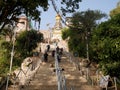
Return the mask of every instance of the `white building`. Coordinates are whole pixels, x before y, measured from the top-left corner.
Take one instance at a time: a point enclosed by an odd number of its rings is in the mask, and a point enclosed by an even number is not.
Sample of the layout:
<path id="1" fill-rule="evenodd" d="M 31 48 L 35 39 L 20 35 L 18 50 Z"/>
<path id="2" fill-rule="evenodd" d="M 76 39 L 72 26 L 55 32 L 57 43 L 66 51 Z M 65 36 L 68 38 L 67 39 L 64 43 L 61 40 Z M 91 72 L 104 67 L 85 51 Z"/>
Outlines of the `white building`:
<path id="1" fill-rule="evenodd" d="M 32 28 L 30 24 L 31 24 L 31 22 L 29 18 L 25 16 L 20 16 L 18 19 L 17 26 L 16 24 L 17 28 L 16 32 L 18 33 L 25 30 L 29 30 L 28 31 Z"/>

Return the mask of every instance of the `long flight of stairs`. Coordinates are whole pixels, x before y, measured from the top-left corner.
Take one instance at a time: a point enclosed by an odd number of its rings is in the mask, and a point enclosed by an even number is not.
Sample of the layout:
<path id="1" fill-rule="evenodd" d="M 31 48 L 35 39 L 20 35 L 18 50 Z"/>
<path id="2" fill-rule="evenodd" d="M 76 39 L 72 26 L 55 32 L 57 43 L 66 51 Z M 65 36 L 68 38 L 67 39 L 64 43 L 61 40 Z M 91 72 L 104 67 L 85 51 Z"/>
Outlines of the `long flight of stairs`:
<path id="1" fill-rule="evenodd" d="M 40 64 L 40 68 L 37 71 L 34 77 L 32 78 L 31 78 L 30 82 L 26 85 L 22 86 L 18 86 L 20 87 L 16 89 L 9 88 L 8 90 L 58 90 L 58 85 L 55 69 L 55 61 L 54 57 L 51 56 L 51 51 L 47 54 L 49 54 L 48 58 L 48 62 L 44 62 Z M 86 78 L 83 75 L 82 77 L 79 71 L 78 71 L 73 63 L 69 61 L 69 58 L 65 55 L 67 54 L 63 54 L 62 57 L 60 64 L 59 62 L 59 67 L 60 67 L 65 70 L 61 73 L 64 77 L 65 75 L 66 89 L 66 90 L 100 90 L 100 88 L 96 86 L 94 86 L 88 85 Z M 65 89 L 61 89 L 64 90 L 65 90 Z"/>

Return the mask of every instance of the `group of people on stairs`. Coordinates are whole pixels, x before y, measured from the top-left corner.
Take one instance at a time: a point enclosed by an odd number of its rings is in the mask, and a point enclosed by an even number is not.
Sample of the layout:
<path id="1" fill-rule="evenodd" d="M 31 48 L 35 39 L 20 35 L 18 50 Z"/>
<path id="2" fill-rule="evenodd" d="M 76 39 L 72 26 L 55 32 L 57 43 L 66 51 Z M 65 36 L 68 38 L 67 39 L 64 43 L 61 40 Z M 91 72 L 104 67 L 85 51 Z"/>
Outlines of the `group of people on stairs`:
<path id="1" fill-rule="evenodd" d="M 61 57 L 63 53 L 63 48 L 59 48 L 59 46 L 57 46 L 55 50 L 52 50 L 51 55 L 53 57 L 55 57 L 55 53 L 56 53 L 58 62 L 62 61 L 61 60 Z M 48 53 L 50 50 L 50 45 L 48 45 L 47 44 L 46 49 L 43 55 L 43 62 L 48 62 Z"/>

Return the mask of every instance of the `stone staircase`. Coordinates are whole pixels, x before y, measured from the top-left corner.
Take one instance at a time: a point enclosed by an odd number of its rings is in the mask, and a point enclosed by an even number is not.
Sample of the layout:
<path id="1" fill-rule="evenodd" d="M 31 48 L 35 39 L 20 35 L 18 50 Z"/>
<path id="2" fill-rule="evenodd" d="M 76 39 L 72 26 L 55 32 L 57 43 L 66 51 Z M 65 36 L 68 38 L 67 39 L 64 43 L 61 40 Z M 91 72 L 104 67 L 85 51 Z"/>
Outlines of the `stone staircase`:
<path id="1" fill-rule="evenodd" d="M 9 87 L 9 89 L 7 90 L 58 90 L 58 85 L 56 84 L 58 84 L 55 70 L 55 59 L 51 56 L 51 52 L 49 52 L 48 62 L 44 62 L 40 64 L 40 67 L 37 71 L 34 77 L 32 78 L 31 78 L 30 82 L 23 86 L 18 86 L 18 88 L 13 89 L 13 87 Z M 94 86 L 88 85 L 87 81 L 85 77 L 86 76 L 81 76 L 80 73 L 73 63 L 69 61 L 69 57 L 68 59 L 65 54 L 62 57 L 60 64 L 59 62 L 59 67 L 60 67 L 65 70 L 61 73 L 65 78 L 66 85 L 66 90 L 100 90 L 100 88 L 96 86 Z M 61 90 L 65 90 L 65 89 L 61 89 Z"/>

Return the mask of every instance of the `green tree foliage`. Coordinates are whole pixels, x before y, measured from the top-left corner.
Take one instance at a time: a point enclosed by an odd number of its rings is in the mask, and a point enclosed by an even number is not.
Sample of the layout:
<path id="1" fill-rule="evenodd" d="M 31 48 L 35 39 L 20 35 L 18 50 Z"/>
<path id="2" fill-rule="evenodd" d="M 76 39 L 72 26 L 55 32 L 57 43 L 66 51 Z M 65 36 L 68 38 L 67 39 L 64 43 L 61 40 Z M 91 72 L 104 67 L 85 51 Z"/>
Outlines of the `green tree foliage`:
<path id="1" fill-rule="evenodd" d="M 65 30 L 63 34 L 65 36 L 63 37 L 69 36 L 69 40 L 68 43 L 70 51 L 77 52 L 79 53 L 79 56 L 86 57 L 86 37 L 90 38 L 90 34 L 93 28 L 97 25 L 96 21 L 100 19 L 105 16 L 106 16 L 105 14 L 100 12 L 101 11 L 95 10 L 96 11 L 91 10 L 87 10 L 87 11 L 78 12 L 74 13 L 71 19 L 72 25 L 70 25 L 69 30 L 66 30 L 68 31 L 67 34 L 65 34 L 66 32 Z"/>
<path id="2" fill-rule="evenodd" d="M 19 36 L 17 37 L 16 42 L 16 50 L 20 55 L 20 56 L 24 58 L 28 56 L 32 55 L 33 48 L 34 50 L 37 46 L 37 43 L 41 42 L 43 39 L 43 34 L 39 33 L 38 32 L 34 30 L 29 30 L 31 31 L 27 31 L 21 32 Z"/>
<path id="3" fill-rule="evenodd" d="M 109 20 L 103 23 L 102 23 L 93 31 L 92 36 L 92 41 L 90 45 L 91 45 L 92 49 L 92 55 L 91 57 L 93 60 L 98 62 L 103 70 L 105 74 L 108 74 L 112 76 L 118 76 L 116 77 L 120 76 L 119 67 L 120 69 L 120 22 L 119 24 L 120 20 L 120 15 L 117 15 L 115 16 Z"/>
<path id="4" fill-rule="evenodd" d="M 26 14 L 24 15 L 31 17 L 31 19 L 35 20 L 40 22 L 41 19 L 40 18 L 41 10 L 42 12 L 41 8 L 45 11 L 47 11 L 49 7 L 47 6 L 51 5 L 49 3 L 51 2 L 47 2 L 50 0 L 0 0 L 0 25 L 2 25 L 1 29 L 0 27 L 0 32 L 1 32 L 4 26 L 8 23 L 12 21 L 13 22 L 15 21 L 16 23 L 17 19 L 16 16 L 18 16 L 22 14 Z M 64 13 L 69 12 L 76 11 L 74 10 L 79 8 L 79 2 L 82 0 L 61 0 L 60 2 L 62 3 L 60 4 L 64 6 L 61 6 L 61 9 Z M 54 0 L 56 1 L 58 0 Z"/>
<path id="5" fill-rule="evenodd" d="M 88 10 L 86 11 L 78 12 L 73 14 L 72 20 L 73 26 L 71 28 L 79 30 L 81 30 L 81 32 L 89 31 L 94 27 L 97 25 L 96 21 L 101 19 L 102 18 L 106 16 L 107 15 L 103 13 L 98 10 Z"/>
<path id="6" fill-rule="evenodd" d="M 112 17 L 116 15 L 116 14 L 120 14 L 120 0 L 117 4 L 116 8 L 110 11 L 110 16 Z"/>
<path id="7" fill-rule="evenodd" d="M 69 38 L 69 29 L 67 28 L 63 28 L 62 33 L 62 39 L 64 40 L 68 38 Z"/>
<path id="8" fill-rule="evenodd" d="M 4 28 L 0 34 L 2 37 L 6 37 L 7 36 L 10 40 L 11 41 L 12 41 L 12 37 L 14 33 L 13 26 L 9 24 L 7 24 Z"/>
<path id="9" fill-rule="evenodd" d="M 9 68 L 10 64 L 9 66 L 10 61 L 11 51 L 12 43 L 7 42 L 3 39 L 1 40 L 0 41 L 0 75 L 7 73 L 7 72 L 9 69 Z"/>
<path id="10" fill-rule="evenodd" d="M 81 0 L 61 0 L 61 5 L 62 3 L 61 8 L 63 15 L 66 15 L 66 13 L 72 13 L 76 11 L 76 9 L 79 9 L 79 2 L 83 1 Z"/>
<path id="11" fill-rule="evenodd" d="M 12 21 L 15 21 L 16 23 L 17 19 L 16 16 L 18 16 L 22 14 L 24 14 L 28 16 L 28 13 L 32 20 L 33 19 L 39 19 L 40 11 L 38 9 L 39 6 L 43 8 L 45 10 L 47 9 L 48 1 L 46 0 L 40 1 L 36 0 L 38 1 L 28 0 L 1 0 L 0 3 L 0 13 L 1 11 L 0 16 L 0 25 L 2 25 L 1 30 L 0 28 L 0 32 L 1 32 L 4 26 L 8 23 Z"/>
<path id="12" fill-rule="evenodd" d="M 11 56 L 12 44 L 13 46 L 12 42 L 9 42 L 4 40 L 0 40 L 0 75 L 4 75 L 8 73 L 10 66 L 10 62 Z M 19 66 L 21 65 L 21 58 L 19 57 L 20 58 L 16 58 L 16 56 L 14 56 L 13 61 L 14 61 L 13 64 L 13 69 L 14 69 Z"/>
<path id="13" fill-rule="evenodd" d="M 11 69 L 15 69 L 16 67 L 20 67 L 22 62 L 23 62 L 24 58 L 25 58 L 32 55 L 33 48 L 34 50 L 37 46 L 37 43 L 41 42 L 43 40 L 43 36 L 42 34 L 37 32 L 38 31 L 32 30 L 30 31 L 24 31 L 20 33 L 21 34 L 16 37 L 15 46 L 14 52 L 13 63 L 13 68 Z M 11 53 L 13 44 L 12 41 L 7 41 L 3 38 L 1 39 L 0 40 L 0 75 L 7 73 L 9 70 L 10 65 Z"/>

